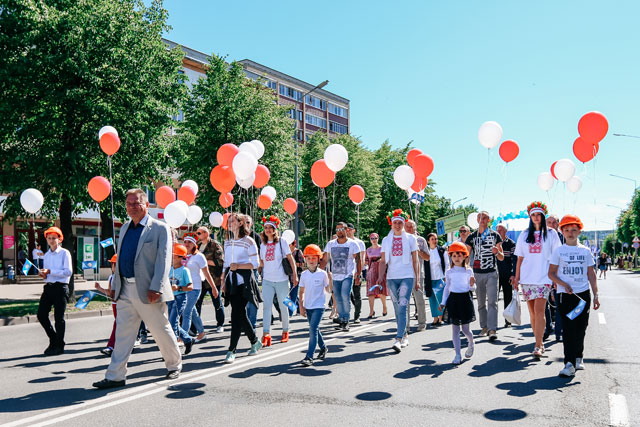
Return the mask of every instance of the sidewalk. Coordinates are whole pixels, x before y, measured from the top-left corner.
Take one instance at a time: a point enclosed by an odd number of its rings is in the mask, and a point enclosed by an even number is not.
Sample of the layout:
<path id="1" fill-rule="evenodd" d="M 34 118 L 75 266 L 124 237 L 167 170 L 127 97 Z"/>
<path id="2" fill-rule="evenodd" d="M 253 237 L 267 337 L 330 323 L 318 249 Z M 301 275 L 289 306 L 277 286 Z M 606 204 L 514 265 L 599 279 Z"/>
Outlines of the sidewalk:
<path id="1" fill-rule="evenodd" d="M 0 285 L 0 305 L 4 302 L 20 300 L 39 300 L 44 286 L 39 284 L 35 285 L 24 284 L 22 285 Z M 87 290 L 93 290 L 95 281 L 87 281 L 82 283 L 76 283 L 75 291 L 76 295 L 80 292 L 82 293 Z M 108 286 L 106 279 L 105 281 L 99 281 L 100 285 L 105 288 Z"/>

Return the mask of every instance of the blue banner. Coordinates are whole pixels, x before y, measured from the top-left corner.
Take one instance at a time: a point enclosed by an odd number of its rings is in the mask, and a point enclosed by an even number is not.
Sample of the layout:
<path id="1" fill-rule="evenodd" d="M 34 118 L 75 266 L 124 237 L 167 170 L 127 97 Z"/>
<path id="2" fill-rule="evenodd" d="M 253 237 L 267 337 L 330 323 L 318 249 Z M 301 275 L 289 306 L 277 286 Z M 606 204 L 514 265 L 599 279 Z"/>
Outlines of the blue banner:
<path id="1" fill-rule="evenodd" d="M 289 314 L 292 315 L 296 312 L 297 308 L 297 306 L 294 301 L 293 301 L 288 297 L 287 297 L 283 299 L 283 304 L 288 307 L 289 311 Z"/>
<path id="2" fill-rule="evenodd" d="M 22 270 L 23 275 L 27 276 L 30 270 L 34 265 L 27 259 L 25 259 L 25 261 L 23 265 Z"/>
<path id="3" fill-rule="evenodd" d="M 112 238 L 111 237 L 99 242 L 103 249 L 104 248 L 111 246 L 113 246 L 114 243 Z"/>
<path id="4" fill-rule="evenodd" d="M 95 269 L 97 265 L 97 261 L 83 261 L 82 264 L 82 270 Z"/>
<path id="5" fill-rule="evenodd" d="M 95 295 L 94 291 L 87 290 L 75 305 L 75 307 L 81 309 L 85 309 L 89 303 Z"/>
<path id="6" fill-rule="evenodd" d="M 567 317 L 572 320 L 574 319 L 582 313 L 586 305 L 586 301 L 582 299 L 580 299 L 580 301 L 576 307 L 570 312 L 566 314 Z"/>

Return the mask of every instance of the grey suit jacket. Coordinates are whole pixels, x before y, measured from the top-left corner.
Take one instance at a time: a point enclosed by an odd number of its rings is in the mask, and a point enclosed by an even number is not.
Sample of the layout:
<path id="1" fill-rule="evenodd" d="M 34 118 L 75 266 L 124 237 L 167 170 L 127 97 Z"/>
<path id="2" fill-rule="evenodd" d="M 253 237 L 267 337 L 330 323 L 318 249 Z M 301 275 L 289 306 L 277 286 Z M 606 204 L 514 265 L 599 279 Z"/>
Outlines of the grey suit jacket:
<path id="1" fill-rule="evenodd" d="M 144 303 L 148 303 L 147 291 L 150 290 L 163 293 L 159 301 L 169 301 L 174 299 L 169 280 L 169 274 L 172 263 L 172 241 L 170 229 L 168 225 L 149 216 L 148 220 L 141 234 L 136 251 L 134 266 L 136 287 L 140 298 Z M 122 287 L 122 280 L 119 269 L 120 258 L 116 264 L 116 270 L 112 282 L 112 288 L 115 292 L 115 300 L 118 300 Z M 129 221 L 122 226 L 118 243 L 118 253 L 121 253 L 122 241 L 132 221 Z"/>

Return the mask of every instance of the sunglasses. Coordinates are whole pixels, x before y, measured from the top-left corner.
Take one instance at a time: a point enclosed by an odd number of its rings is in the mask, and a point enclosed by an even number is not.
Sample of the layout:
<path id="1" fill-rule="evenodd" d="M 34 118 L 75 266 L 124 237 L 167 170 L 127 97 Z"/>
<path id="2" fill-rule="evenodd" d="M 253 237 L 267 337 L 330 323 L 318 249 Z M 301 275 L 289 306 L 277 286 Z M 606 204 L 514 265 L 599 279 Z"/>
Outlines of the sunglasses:
<path id="1" fill-rule="evenodd" d="M 468 231 L 466 230 L 459 230 L 459 233 L 468 233 Z"/>
<path id="2" fill-rule="evenodd" d="M 377 237 L 374 237 L 370 238 L 370 240 L 378 240 L 378 238 Z"/>
<path id="3" fill-rule="evenodd" d="M 336 232 L 342 231 L 346 230 L 343 228 L 336 228 Z"/>

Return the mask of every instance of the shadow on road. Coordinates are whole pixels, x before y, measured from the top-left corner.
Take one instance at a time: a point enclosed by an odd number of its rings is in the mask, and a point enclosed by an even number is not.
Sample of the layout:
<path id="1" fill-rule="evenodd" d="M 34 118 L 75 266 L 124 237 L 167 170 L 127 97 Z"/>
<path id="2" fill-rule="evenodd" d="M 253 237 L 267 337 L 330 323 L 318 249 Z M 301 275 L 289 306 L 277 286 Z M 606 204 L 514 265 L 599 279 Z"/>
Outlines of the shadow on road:
<path id="1" fill-rule="evenodd" d="M 573 378 L 565 378 L 557 376 L 552 376 L 550 377 L 540 378 L 525 382 L 513 382 L 503 383 L 496 385 L 496 388 L 508 391 L 507 395 L 519 397 L 525 397 L 534 395 L 540 390 L 547 390 L 545 391 L 555 390 L 559 391 L 564 388 L 582 384 L 579 382 L 571 382 Z"/>
<path id="2" fill-rule="evenodd" d="M 497 357 L 487 361 L 483 364 L 473 366 L 469 376 L 474 377 L 486 377 L 501 373 L 516 372 L 522 371 L 535 362 L 532 356 L 528 354 L 522 354 L 521 356 L 514 358 L 502 357 Z"/>
<path id="3" fill-rule="evenodd" d="M 456 366 L 452 364 L 438 364 L 433 360 L 414 360 L 409 363 L 417 366 L 398 373 L 394 375 L 394 378 L 405 379 L 411 379 L 422 375 L 426 375 L 432 378 L 437 378 L 445 372 L 454 368 Z"/>

